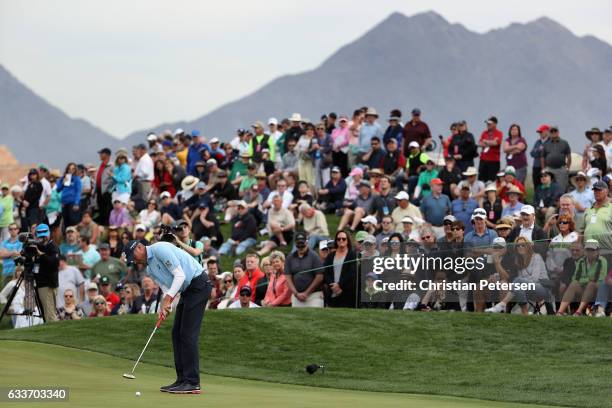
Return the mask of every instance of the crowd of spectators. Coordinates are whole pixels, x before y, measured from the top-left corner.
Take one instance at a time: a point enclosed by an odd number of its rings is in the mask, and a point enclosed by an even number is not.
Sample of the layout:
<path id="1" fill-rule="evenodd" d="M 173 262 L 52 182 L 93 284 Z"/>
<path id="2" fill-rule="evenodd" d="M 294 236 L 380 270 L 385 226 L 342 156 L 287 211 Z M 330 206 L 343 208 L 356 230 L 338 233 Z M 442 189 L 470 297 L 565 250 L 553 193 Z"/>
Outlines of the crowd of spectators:
<path id="1" fill-rule="evenodd" d="M 210 309 L 270 307 L 368 307 L 427 310 L 438 309 L 497 312 L 515 310 L 525 313 L 537 312 L 605 315 L 612 285 L 612 212 L 610 202 L 612 151 L 612 127 L 585 131 L 588 141 L 579 164 L 573 163 L 570 147 L 557 126 L 545 124 L 524 134 L 519 124 L 511 124 L 505 136 L 495 115 L 486 119 L 479 138 L 473 135 L 464 120 L 451 124 L 449 137 L 434 141 L 418 107 L 404 123 L 400 109 L 391 110 L 385 125 L 373 107 L 362 107 L 349 116 L 328 113 L 315 122 L 295 113 L 285 120 L 257 121 L 225 142 L 181 129 L 147 134 L 145 143 L 113 152 L 107 147 L 99 150 L 99 163 L 68 163 L 62 173 L 42 165 L 31 169 L 17 185 L 0 184 L 0 218 L 2 285 L 0 303 L 5 302 L 22 269 L 13 262 L 22 249 L 17 233 L 48 230 L 48 241 L 58 246 L 57 277 L 47 284 L 55 293 L 55 312 L 45 311 L 46 320 L 83 319 L 110 315 L 157 312 L 161 290 L 140 267 L 125 264 L 122 257 L 123 246 L 133 238 L 146 244 L 169 239 L 203 264 L 215 285 L 209 305 Z M 376 280 L 426 279 L 437 281 L 533 282 L 536 291 L 456 292 L 421 290 L 390 296 L 376 286 Z M 455 271 L 428 270 L 415 274 L 407 270 L 387 270 L 381 276 L 371 272 L 372 258 L 400 255 L 438 257 L 484 257 L 485 270 L 460 274 Z M 20 288 L 11 308 L 16 314 L 24 310 L 24 294 Z"/>

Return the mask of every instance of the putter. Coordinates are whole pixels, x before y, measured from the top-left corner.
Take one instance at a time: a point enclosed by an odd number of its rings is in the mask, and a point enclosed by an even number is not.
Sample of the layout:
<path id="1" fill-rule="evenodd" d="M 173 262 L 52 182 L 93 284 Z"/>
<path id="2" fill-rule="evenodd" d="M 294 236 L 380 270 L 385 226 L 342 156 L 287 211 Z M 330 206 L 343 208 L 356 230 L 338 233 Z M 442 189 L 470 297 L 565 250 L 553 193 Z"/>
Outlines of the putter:
<path id="1" fill-rule="evenodd" d="M 159 317 L 153 330 L 151 334 L 142 351 L 139 356 L 130 373 L 125 373 L 124 372 L 123 377 L 129 379 L 135 379 L 135 377 L 134 372 L 151 340 L 160 326 L 163 319 Z"/>

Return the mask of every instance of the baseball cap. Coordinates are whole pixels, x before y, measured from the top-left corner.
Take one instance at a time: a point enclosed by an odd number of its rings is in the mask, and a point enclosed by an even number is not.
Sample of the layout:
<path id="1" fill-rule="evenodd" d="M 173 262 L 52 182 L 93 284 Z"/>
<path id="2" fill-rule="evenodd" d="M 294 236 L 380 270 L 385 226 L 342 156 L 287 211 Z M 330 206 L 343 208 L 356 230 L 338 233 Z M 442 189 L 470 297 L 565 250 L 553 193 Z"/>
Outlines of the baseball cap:
<path id="1" fill-rule="evenodd" d="M 395 199 L 398 200 L 409 200 L 409 196 L 407 192 L 405 191 L 400 191 L 395 195 Z"/>
<path id="2" fill-rule="evenodd" d="M 541 133 L 550 129 L 550 126 L 546 124 L 543 124 L 539 126 L 536 131 L 537 133 Z"/>
<path id="3" fill-rule="evenodd" d="M 437 185 L 435 184 L 442 185 L 443 183 L 443 181 L 439 178 L 436 178 L 432 179 L 430 183 L 433 185 Z"/>
<path id="4" fill-rule="evenodd" d="M 102 249 L 109 250 L 110 250 L 110 245 L 111 244 L 103 242 L 105 243 L 101 243 L 98 247 L 99 250 L 104 250 Z"/>
<path id="5" fill-rule="evenodd" d="M 504 238 L 502 237 L 496 237 L 493 241 L 492 243 L 493 247 L 500 247 L 505 248 L 506 246 L 506 242 Z"/>
<path id="6" fill-rule="evenodd" d="M 409 146 L 409 148 L 415 147 L 418 148 L 420 147 L 419 143 L 415 141 L 411 141 L 413 142 L 410 142 L 408 146 Z"/>
<path id="7" fill-rule="evenodd" d="M 597 240 L 593 239 L 587 239 L 584 246 L 585 249 L 592 249 L 596 250 L 599 249 L 599 244 Z"/>
<path id="8" fill-rule="evenodd" d="M 135 230 L 139 230 L 146 231 L 147 229 L 145 225 L 143 224 L 136 224 L 135 226 Z"/>
<path id="9" fill-rule="evenodd" d="M 407 216 L 406 216 L 402 218 L 401 222 L 403 223 L 407 223 L 414 224 L 414 222 L 412 218 L 413 217 Z"/>
<path id="10" fill-rule="evenodd" d="M 359 167 L 354 167 L 349 174 L 349 176 L 362 175 L 363 175 L 363 169 Z"/>
<path id="11" fill-rule="evenodd" d="M 98 290 L 98 287 L 96 283 L 94 282 L 90 282 L 87 286 L 86 290 Z"/>
<path id="12" fill-rule="evenodd" d="M 515 167 L 510 165 L 511 166 L 507 166 L 505 170 L 505 175 L 511 175 L 516 176 L 516 171 Z"/>
<path id="13" fill-rule="evenodd" d="M 272 117 L 268 119 L 268 125 L 278 125 L 278 120 L 276 118 Z"/>
<path id="14" fill-rule="evenodd" d="M 76 227 L 75 226 L 71 226 L 66 228 L 66 232 L 78 232 Z"/>
<path id="15" fill-rule="evenodd" d="M 488 124 L 493 123 L 497 124 L 498 123 L 498 119 L 494 116 L 492 116 L 490 117 L 484 122 Z"/>
<path id="16" fill-rule="evenodd" d="M 295 237 L 295 241 L 306 241 L 308 237 L 308 235 L 307 233 L 303 231 L 298 231 Z"/>
<path id="17" fill-rule="evenodd" d="M 358 185 L 358 187 L 360 187 L 364 186 L 370 188 L 371 188 L 371 183 L 367 180 L 361 180 Z"/>
<path id="18" fill-rule="evenodd" d="M 365 224 L 366 223 L 374 224 L 375 225 L 377 224 L 377 220 L 376 217 L 372 216 L 373 215 L 369 215 L 363 218 L 362 218 L 361 222 Z"/>
<path id="19" fill-rule="evenodd" d="M 373 272 L 368 272 L 366 275 L 366 279 L 371 279 L 375 280 L 379 279 L 377 274 Z"/>
<path id="20" fill-rule="evenodd" d="M 496 186 L 494 182 L 490 182 L 485 188 L 485 192 L 494 191 L 496 192 L 497 190 Z"/>
<path id="21" fill-rule="evenodd" d="M 109 148 L 105 147 L 106 148 L 103 148 L 96 153 L 100 154 L 104 154 L 111 155 L 111 150 Z"/>
<path id="22" fill-rule="evenodd" d="M 319 250 L 328 249 L 327 240 L 323 240 L 319 242 Z"/>
<path id="23" fill-rule="evenodd" d="M 368 234 L 363 241 L 364 244 L 374 244 L 376 243 L 376 239 L 373 235 L 369 234 Z"/>
<path id="24" fill-rule="evenodd" d="M 171 194 L 167 191 L 165 191 L 161 193 L 160 196 L 161 199 L 167 198 L 171 198 Z"/>
<path id="25" fill-rule="evenodd" d="M 35 232 L 36 237 L 40 238 L 41 237 L 48 237 L 50 236 L 50 232 L 49 227 L 47 224 L 40 224 L 36 227 Z"/>
<path id="26" fill-rule="evenodd" d="M 609 187 L 608 186 L 604 181 L 600 180 L 599 180 L 595 182 L 592 187 L 593 190 L 608 190 Z"/>
<path id="27" fill-rule="evenodd" d="M 196 189 L 204 189 L 206 188 L 206 184 L 203 182 L 201 181 L 196 184 Z"/>
<path id="28" fill-rule="evenodd" d="M 419 108 L 415 108 L 411 111 L 412 115 L 416 115 L 417 116 L 421 114 L 421 110 Z"/>
<path id="29" fill-rule="evenodd" d="M 104 275 L 100 277 L 100 284 L 103 285 L 110 284 L 110 278 L 108 276 Z"/>
<path id="30" fill-rule="evenodd" d="M 485 210 L 482 208 L 476 208 L 473 212 L 471 219 L 479 218 L 486 219 L 486 210 Z"/>
<path id="31" fill-rule="evenodd" d="M 124 249 L 123 253 L 125 254 L 126 262 L 128 265 L 133 263 L 133 252 L 136 247 L 140 242 L 139 240 L 132 240 L 128 242 L 127 246 L 124 247 Z"/>
<path id="32" fill-rule="evenodd" d="M 358 231 L 355 236 L 355 240 L 358 242 L 363 242 L 368 235 L 368 233 L 367 232 L 362 230 L 363 231 Z"/>
<path id="33" fill-rule="evenodd" d="M 157 135 L 154 133 L 152 132 L 147 135 L 147 141 L 156 141 L 157 139 Z"/>
<path id="34" fill-rule="evenodd" d="M 217 164 L 217 163 L 216 159 L 212 158 L 211 158 L 206 161 L 207 166 L 208 165 L 210 165 Z"/>
<path id="35" fill-rule="evenodd" d="M 248 205 L 247 205 L 246 201 L 242 200 L 238 200 L 236 203 L 236 205 L 242 207 L 247 208 Z"/>
<path id="36" fill-rule="evenodd" d="M 250 287 L 248 286 L 243 286 L 240 290 L 239 294 L 241 295 L 239 296 L 250 296 L 252 292 Z"/>
<path id="37" fill-rule="evenodd" d="M 338 166 L 334 166 L 331 168 L 331 172 L 340 172 L 340 168 Z"/>
<path id="38" fill-rule="evenodd" d="M 264 127 L 262 122 L 261 121 L 258 121 L 254 122 L 251 126 L 251 127 L 256 128 L 262 128 Z"/>
<path id="39" fill-rule="evenodd" d="M 520 214 L 524 214 L 533 215 L 535 214 L 535 208 L 531 205 L 524 205 L 520 210 Z"/>
<path id="40" fill-rule="evenodd" d="M 443 221 L 448 221 L 452 223 L 453 222 L 457 221 L 456 217 L 453 215 L 449 215 L 451 214 L 447 215 L 443 218 Z"/>

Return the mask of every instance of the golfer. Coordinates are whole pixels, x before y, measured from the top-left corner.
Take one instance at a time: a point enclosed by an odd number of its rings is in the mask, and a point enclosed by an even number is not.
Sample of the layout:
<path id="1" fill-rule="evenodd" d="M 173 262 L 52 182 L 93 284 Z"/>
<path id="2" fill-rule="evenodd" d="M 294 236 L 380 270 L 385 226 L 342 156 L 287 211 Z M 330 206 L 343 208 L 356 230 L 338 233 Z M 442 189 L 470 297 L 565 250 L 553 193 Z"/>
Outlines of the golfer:
<path id="1" fill-rule="evenodd" d="M 146 247 L 139 241 L 131 241 L 126 248 L 125 253 L 127 262 L 146 266 L 148 275 L 158 283 L 165 294 L 159 315 L 161 319 L 165 319 L 170 311 L 171 303 L 179 292 L 181 295 L 176 310 L 172 334 L 174 360 L 177 378 L 173 384 L 161 387 L 159 391 L 178 394 L 201 394 L 199 371 L 199 336 L 205 308 L 211 293 L 212 285 L 208 278 L 208 275 L 190 254 L 168 242 L 159 242 Z"/>

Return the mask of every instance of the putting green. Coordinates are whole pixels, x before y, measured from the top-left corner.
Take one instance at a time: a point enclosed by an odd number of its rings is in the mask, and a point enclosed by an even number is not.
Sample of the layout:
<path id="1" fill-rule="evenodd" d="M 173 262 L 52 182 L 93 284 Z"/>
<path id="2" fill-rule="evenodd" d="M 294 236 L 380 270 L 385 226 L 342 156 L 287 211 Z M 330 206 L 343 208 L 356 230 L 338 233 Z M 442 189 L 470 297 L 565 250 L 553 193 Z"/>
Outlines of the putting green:
<path id="1" fill-rule="evenodd" d="M 130 371 L 132 363 L 128 360 L 112 357 L 104 354 L 39 343 L 12 341 L 0 341 L 1 363 L 0 386 L 29 388 L 62 386 L 70 388 L 69 402 L 55 403 L 49 406 L 100 408 L 119 407 L 156 407 L 161 402 L 183 407 L 221 406 L 286 407 L 398 407 L 537 407 L 533 405 L 505 403 L 462 398 L 392 393 L 367 392 L 287 385 L 207 375 L 202 376 L 203 395 L 170 395 L 159 392 L 158 387 L 174 380 L 174 369 L 150 364 L 142 364 L 137 368 L 135 380 L 123 379 L 122 374 Z M 1 403 L 5 407 L 41 407 L 40 403 Z M 140 398 L 135 395 L 136 391 L 142 392 Z"/>

